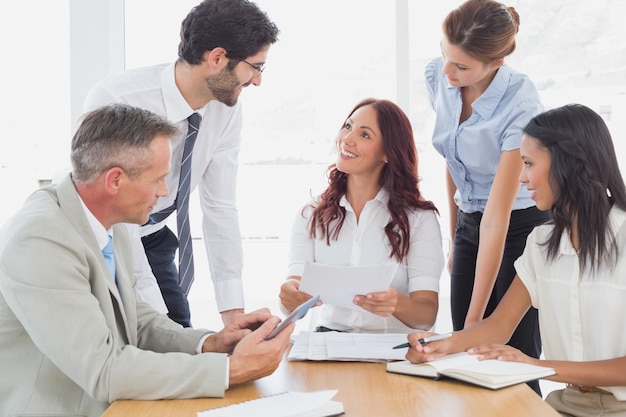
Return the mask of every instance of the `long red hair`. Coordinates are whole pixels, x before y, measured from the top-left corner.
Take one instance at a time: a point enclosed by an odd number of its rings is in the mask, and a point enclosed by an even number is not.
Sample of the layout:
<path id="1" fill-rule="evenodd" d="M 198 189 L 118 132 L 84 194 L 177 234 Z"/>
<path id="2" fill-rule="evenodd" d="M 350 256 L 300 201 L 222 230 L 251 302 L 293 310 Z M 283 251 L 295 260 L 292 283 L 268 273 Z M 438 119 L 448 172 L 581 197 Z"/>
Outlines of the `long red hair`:
<path id="1" fill-rule="evenodd" d="M 377 115 L 379 128 L 383 138 L 383 146 L 387 161 L 381 173 L 380 184 L 389 193 L 388 209 L 391 215 L 391 220 L 384 228 L 391 247 L 390 257 L 401 261 L 408 253 L 410 241 L 410 226 L 408 216 L 410 210 L 420 209 L 437 211 L 434 203 L 423 198 L 419 189 L 418 156 L 410 121 L 401 108 L 391 101 L 368 98 L 357 104 L 352 110 L 346 120 L 358 109 L 365 106 L 372 106 Z M 330 164 L 327 172 L 329 184 L 315 206 L 309 225 L 311 238 L 316 238 L 317 233 L 330 244 L 331 239 L 337 239 L 345 218 L 345 208 L 339 205 L 342 196 L 347 192 L 347 174 L 338 170 L 335 164 Z"/>

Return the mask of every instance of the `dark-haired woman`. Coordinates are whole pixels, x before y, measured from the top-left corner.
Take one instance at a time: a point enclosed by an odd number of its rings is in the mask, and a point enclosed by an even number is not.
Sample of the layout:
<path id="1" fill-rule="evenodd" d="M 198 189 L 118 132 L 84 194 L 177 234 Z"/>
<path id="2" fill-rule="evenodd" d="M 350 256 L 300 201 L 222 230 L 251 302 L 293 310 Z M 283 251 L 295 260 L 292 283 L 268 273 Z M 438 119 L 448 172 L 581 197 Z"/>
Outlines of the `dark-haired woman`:
<path id="1" fill-rule="evenodd" d="M 449 353 L 467 350 L 484 358 L 522 362 L 554 368 L 556 375 L 548 379 L 567 383 L 566 388 L 552 391 L 545 400 L 564 416 L 626 416 L 626 335 L 623 318 L 626 314 L 626 188 L 609 131 L 601 116 L 583 105 L 566 105 L 534 117 L 525 129 L 520 149 L 524 167 L 519 179 L 527 186 L 538 208 L 551 212 L 552 222 L 536 227 L 529 237 L 524 253 L 515 263 L 517 275 L 499 306 L 490 317 L 468 329 L 457 332 L 444 341 L 430 343 L 424 348 L 417 341 L 424 333 L 411 334 L 408 338 L 413 347 L 406 356 L 412 362 L 422 362 Z M 538 308 L 545 360 L 539 360 L 528 356 L 513 347 L 503 345 L 530 306 Z"/>

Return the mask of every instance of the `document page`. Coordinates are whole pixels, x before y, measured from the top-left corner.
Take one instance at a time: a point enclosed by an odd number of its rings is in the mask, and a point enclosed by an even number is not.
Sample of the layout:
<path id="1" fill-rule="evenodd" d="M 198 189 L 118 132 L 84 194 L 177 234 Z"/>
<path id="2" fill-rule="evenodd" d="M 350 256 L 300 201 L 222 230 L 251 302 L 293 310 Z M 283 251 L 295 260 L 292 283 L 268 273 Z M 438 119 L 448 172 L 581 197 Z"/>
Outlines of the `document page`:
<path id="1" fill-rule="evenodd" d="M 303 274 L 300 286 L 300 291 L 313 295 L 319 295 L 323 303 L 355 309 L 361 309 L 352 302 L 356 294 L 386 291 L 389 287 L 398 266 L 397 264 L 364 265 L 352 266 L 336 266 L 307 262 L 304 266 Z"/>
<path id="2" fill-rule="evenodd" d="M 348 359 L 353 360 L 371 361 L 404 360 L 406 356 L 408 348 L 397 349 L 393 349 L 394 346 L 407 342 L 407 334 L 379 334 L 357 333 L 348 333 L 328 332 L 326 338 L 326 348 L 328 357 L 334 360 Z"/>
<path id="3" fill-rule="evenodd" d="M 245 416 L 264 417 L 280 417 L 303 416 L 323 417 L 324 416 L 335 416 L 343 413 L 343 404 L 338 401 L 332 401 L 338 390 L 320 390 L 322 391 L 304 392 L 287 392 L 275 395 L 272 395 L 223 407 L 198 412 L 197 417 L 241 417 Z"/>
<path id="4" fill-rule="evenodd" d="M 408 348 L 394 349 L 392 347 L 406 342 L 407 334 L 383 334 L 361 333 L 327 332 L 306 332 L 302 331 L 295 337 L 295 341 L 288 355 L 288 360 L 327 360 L 373 362 L 386 362 L 392 360 L 401 360 L 405 359 Z"/>
<path id="5" fill-rule="evenodd" d="M 288 354 L 288 360 L 328 360 L 328 357 L 326 343 L 326 336 L 327 332 L 312 332 L 302 331 L 295 337 L 295 341 Z"/>

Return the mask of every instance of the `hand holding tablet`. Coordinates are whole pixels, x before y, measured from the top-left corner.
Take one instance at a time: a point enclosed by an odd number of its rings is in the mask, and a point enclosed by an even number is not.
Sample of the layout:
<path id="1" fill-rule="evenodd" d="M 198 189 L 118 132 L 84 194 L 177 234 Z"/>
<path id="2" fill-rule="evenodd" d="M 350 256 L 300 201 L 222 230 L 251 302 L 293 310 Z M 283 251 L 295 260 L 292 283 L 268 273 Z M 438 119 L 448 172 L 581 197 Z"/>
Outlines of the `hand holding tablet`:
<path id="1" fill-rule="evenodd" d="M 305 315 L 310 308 L 316 304 L 320 297 L 318 295 L 308 300 L 297 307 L 283 320 L 279 323 L 275 329 L 264 339 L 269 340 L 276 336 L 281 331 L 290 324 L 295 322 L 305 316 Z"/>

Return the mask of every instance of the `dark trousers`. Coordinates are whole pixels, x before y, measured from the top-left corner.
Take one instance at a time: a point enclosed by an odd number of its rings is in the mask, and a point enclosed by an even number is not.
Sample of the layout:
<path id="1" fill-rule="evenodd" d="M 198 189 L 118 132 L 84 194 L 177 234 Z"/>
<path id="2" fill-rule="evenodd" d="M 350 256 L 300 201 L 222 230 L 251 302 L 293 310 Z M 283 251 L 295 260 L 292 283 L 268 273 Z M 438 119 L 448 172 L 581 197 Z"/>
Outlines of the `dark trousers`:
<path id="1" fill-rule="evenodd" d="M 173 320 L 185 327 L 191 327 L 189 303 L 186 296 L 179 285 L 179 274 L 175 257 L 176 252 L 178 248 L 178 240 L 175 234 L 166 226 L 160 230 L 149 235 L 143 237 L 142 241 L 147 258 L 158 283 L 163 297 L 168 310 L 168 316 Z"/>
<path id="2" fill-rule="evenodd" d="M 482 213 L 465 213 L 458 209 L 451 277 L 451 311 L 454 330 L 459 330 L 463 328 L 471 299 L 473 289 L 479 241 L 479 232 Z M 488 317 L 495 309 L 516 275 L 513 262 L 523 253 L 527 237 L 534 227 L 549 220 L 549 213 L 540 211 L 535 207 L 512 211 L 502 262 L 485 313 L 484 317 Z M 537 310 L 531 307 L 517 327 L 508 344 L 534 358 L 539 358 L 541 351 L 541 343 L 539 331 Z M 527 384 L 541 395 L 538 381 L 532 381 Z"/>

